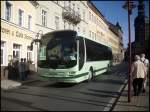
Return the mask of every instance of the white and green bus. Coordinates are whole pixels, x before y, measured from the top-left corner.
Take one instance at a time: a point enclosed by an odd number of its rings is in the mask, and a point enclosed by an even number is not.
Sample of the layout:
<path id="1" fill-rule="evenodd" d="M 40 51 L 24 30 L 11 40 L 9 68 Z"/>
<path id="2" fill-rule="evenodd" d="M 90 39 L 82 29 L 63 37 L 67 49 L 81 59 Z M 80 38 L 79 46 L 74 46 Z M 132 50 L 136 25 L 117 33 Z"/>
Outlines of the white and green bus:
<path id="1" fill-rule="evenodd" d="M 50 32 L 45 34 L 41 37 L 40 42 L 38 60 L 38 73 L 41 77 L 58 82 L 73 83 L 78 83 L 86 80 L 88 81 L 92 79 L 93 77 L 103 73 L 107 71 L 111 65 L 112 59 L 112 52 L 110 48 L 101 44 L 88 39 L 81 36 L 79 36 L 77 32 L 72 30 L 60 30 L 62 31 L 58 31 Z"/>

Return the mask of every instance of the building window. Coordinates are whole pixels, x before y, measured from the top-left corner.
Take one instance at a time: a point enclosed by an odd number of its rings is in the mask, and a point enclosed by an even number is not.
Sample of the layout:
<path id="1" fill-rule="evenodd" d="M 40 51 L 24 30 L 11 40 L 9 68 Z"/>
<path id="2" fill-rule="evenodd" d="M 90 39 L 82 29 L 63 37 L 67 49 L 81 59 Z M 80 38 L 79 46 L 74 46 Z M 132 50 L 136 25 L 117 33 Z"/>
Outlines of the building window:
<path id="1" fill-rule="evenodd" d="M 17 44 L 13 44 L 13 60 L 15 58 L 19 60 L 20 60 L 21 56 L 21 46 Z"/>
<path id="2" fill-rule="evenodd" d="M 83 20 L 85 20 L 85 10 L 83 10 Z"/>
<path id="3" fill-rule="evenodd" d="M 32 16 L 30 15 L 28 15 L 28 29 L 31 30 L 31 22 Z"/>
<path id="4" fill-rule="evenodd" d="M 89 10 L 89 20 L 91 20 L 91 12 Z"/>
<path id="5" fill-rule="evenodd" d="M 77 11 L 80 16 L 80 11 L 79 4 L 77 6 L 78 8 L 77 9 L 79 10 Z"/>
<path id="6" fill-rule="evenodd" d="M 91 19 L 93 23 L 93 13 L 92 15 L 92 18 Z"/>
<path id="7" fill-rule="evenodd" d="M 57 16 L 55 16 L 55 22 L 56 30 L 60 29 L 59 28 L 59 17 Z"/>
<path id="8" fill-rule="evenodd" d="M 23 26 L 23 15 L 24 11 L 20 9 L 19 10 L 19 26 Z"/>
<path id="9" fill-rule="evenodd" d="M 12 5 L 8 2 L 6 2 L 6 16 L 5 17 L 7 18 L 4 18 L 8 21 L 10 21 L 11 17 L 11 9 Z"/>
<path id="10" fill-rule="evenodd" d="M 28 47 L 27 45 L 27 61 L 32 61 L 32 52 L 29 45 Z"/>
<path id="11" fill-rule="evenodd" d="M 42 11 L 42 24 L 43 26 L 47 26 L 47 11 L 43 10 Z"/>

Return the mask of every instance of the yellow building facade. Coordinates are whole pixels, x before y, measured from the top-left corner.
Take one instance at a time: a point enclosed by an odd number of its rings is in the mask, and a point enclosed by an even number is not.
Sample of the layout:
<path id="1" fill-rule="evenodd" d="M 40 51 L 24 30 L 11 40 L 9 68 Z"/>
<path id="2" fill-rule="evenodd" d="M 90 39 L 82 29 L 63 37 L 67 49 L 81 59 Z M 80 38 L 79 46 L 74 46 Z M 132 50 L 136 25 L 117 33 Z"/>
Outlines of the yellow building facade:
<path id="1" fill-rule="evenodd" d="M 27 1 L 21 2 L 23 1 L 1 1 L 1 67 L 3 66 L 7 66 L 10 60 L 14 59 L 18 59 L 20 61 L 21 58 L 26 58 L 29 62 L 29 60 L 33 62 L 34 63 L 36 63 L 35 57 L 38 55 L 34 53 L 35 52 L 30 50 L 30 45 L 32 41 L 35 37 L 36 33 L 35 32 L 35 27 L 36 13 L 36 9 L 34 4 L 32 4 L 32 2 Z"/>
<path id="2" fill-rule="evenodd" d="M 88 24 L 89 36 L 88 34 L 89 39 L 91 39 L 95 41 L 108 46 L 108 37 L 107 39 L 108 26 L 106 21 L 102 14 L 101 14 L 91 2 L 87 2 L 88 6 Z"/>

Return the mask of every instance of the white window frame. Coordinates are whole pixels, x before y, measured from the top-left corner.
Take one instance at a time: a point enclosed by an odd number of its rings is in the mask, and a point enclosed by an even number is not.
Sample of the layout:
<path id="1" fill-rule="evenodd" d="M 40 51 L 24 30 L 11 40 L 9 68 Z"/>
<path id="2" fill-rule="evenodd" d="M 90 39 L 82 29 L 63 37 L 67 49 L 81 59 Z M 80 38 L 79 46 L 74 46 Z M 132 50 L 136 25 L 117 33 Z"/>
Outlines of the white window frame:
<path id="1" fill-rule="evenodd" d="M 42 20 L 42 24 L 43 26 L 47 26 L 47 11 L 43 9 L 42 8 L 41 14 Z"/>
<path id="2" fill-rule="evenodd" d="M 13 43 L 13 52 L 15 52 L 15 56 L 17 51 L 18 52 L 20 53 L 18 58 L 19 58 L 20 61 L 21 57 L 21 45 L 19 44 Z M 14 48 L 14 45 L 18 45 L 16 46 L 20 48 L 18 49 L 19 48 Z M 14 57 L 15 59 L 14 55 L 13 53 L 13 59 Z"/>
<path id="3" fill-rule="evenodd" d="M 30 46 L 27 46 L 27 60 L 28 62 L 30 57 L 31 58 L 30 61 L 33 61 L 33 53 L 30 49 L 29 50 Z M 31 53 L 31 57 L 29 56 Z M 29 55 L 28 56 L 28 54 L 29 54 Z"/>
<path id="4" fill-rule="evenodd" d="M 58 16 L 55 16 L 55 26 L 56 30 L 59 30 L 59 23 L 60 25 L 59 20 L 60 20 Z"/>
<path id="5" fill-rule="evenodd" d="M 89 10 L 89 20 L 91 20 L 91 12 Z"/>
<path id="6" fill-rule="evenodd" d="M 12 12 L 13 8 L 12 7 L 12 3 L 11 3 L 7 1 L 5 3 L 5 19 L 8 21 L 11 21 L 12 19 Z M 8 14 L 7 16 L 7 7 L 6 6 L 7 2 L 10 6 L 9 16 L 9 20 L 7 18 Z"/>
<path id="7" fill-rule="evenodd" d="M 31 30 L 32 28 L 32 16 L 30 15 L 28 15 L 28 29 Z"/>
<path id="8" fill-rule="evenodd" d="M 24 25 L 24 10 L 23 10 L 19 8 L 18 13 L 18 22 L 19 26 L 23 27 Z M 21 21 L 20 20 L 20 10 L 22 13 Z M 21 22 L 21 24 L 19 23 Z"/>

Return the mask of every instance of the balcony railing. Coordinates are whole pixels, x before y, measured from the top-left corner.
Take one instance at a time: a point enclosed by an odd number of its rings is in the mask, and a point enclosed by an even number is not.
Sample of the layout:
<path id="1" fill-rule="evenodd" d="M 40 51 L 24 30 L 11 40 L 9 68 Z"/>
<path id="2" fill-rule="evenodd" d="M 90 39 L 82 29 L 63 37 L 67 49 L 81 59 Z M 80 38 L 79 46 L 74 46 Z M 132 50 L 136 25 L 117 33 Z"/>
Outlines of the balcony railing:
<path id="1" fill-rule="evenodd" d="M 63 18 L 75 24 L 76 24 L 80 23 L 81 19 L 81 17 L 79 13 L 72 9 L 68 6 L 63 8 L 66 8 L 64 9 L 62 14 Z"/>

